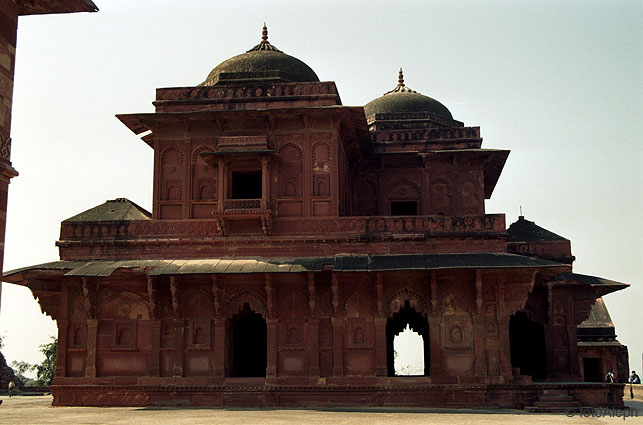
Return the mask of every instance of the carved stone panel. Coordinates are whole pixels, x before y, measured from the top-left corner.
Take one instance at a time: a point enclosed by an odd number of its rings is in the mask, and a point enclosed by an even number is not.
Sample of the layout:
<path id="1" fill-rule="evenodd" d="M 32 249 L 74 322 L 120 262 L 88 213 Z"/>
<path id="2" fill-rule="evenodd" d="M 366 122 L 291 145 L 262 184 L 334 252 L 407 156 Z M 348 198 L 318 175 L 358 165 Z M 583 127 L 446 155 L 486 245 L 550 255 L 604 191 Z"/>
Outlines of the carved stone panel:
<path id="1" fill-rule="evenodd" d="M 184 157 L 182 152 L 176 148 L 171 147 L 161 153 L 161 185 L 162 189 L 161 194 L 161 200 L 181 200 L 183 196 L 183 177 Z"/>

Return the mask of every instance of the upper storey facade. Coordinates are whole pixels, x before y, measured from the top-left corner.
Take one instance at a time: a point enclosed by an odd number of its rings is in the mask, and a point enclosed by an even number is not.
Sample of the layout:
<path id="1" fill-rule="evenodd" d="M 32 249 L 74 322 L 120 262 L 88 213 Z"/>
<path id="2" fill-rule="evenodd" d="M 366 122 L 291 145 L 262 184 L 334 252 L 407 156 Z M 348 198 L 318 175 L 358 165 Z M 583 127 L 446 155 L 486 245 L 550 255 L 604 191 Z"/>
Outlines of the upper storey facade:
<path id="1" fill-rule="evenodd" d="M 252 255 L 318 253 L 381 253 L 507 251 L 504 215 L 485 215 L 484 199 L 491 196 L 509 151 L 482 149 L 479 127 L 467 127 L 454 119 L 444 104 L 405 87 L 401 70 L 397 87 L 363 107 L 343 106 L 334 82 L 324 82 L 303 62 L 278 50 L 268 40 L 266 28 L 259 45 L 216 66 L 200 86 L 157 89 L 154 113 L 118 115 L 120 120 L 154 149 L 154 188 L 152 220 L 127 224 L 112 222 L 110 229 L 99 232 L 116 239 L 154 239 L 161 236 L 203 242 L 208 248 L 198 249 L 198 255 Z M 59 244 L 63 258 L 87 242 L 86 225 L 73 220 L 64 222 Z M 134 253 L 121 247 L 99 251 L 124 258 Z M 196 251 L 187 250 L 185 255 L 196 255 Z M 470 245 L 463 238 L 474 239 Z"/>

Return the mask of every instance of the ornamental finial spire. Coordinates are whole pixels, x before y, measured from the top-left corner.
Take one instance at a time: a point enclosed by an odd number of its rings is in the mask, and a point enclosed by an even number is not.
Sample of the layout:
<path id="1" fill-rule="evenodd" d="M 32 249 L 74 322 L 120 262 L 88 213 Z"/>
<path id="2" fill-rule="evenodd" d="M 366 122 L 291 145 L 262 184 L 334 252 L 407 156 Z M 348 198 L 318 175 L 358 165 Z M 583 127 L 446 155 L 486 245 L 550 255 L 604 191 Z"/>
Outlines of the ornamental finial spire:
<path id="1" fill-rule="evenodd" d="M 402 67 L 400 67 L 398 75 L 398 86 L 404 86 L 404 77 Z"/>
<path id="2" fill-rule="evenodd" d="M 262 42 L 268 42 L 268 32 L 267 27 L 265 22 L 264 21 L 262 32 Z"/>

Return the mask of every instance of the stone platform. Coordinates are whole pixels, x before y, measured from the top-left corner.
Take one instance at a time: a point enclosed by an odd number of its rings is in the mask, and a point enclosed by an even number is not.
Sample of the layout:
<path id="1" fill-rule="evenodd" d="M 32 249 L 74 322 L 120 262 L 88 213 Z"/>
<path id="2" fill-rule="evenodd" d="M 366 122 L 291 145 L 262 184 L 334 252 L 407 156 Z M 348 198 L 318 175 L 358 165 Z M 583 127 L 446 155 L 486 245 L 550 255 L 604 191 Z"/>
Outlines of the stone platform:
<path id="1" fill-rule="evenodd" d="M 107 385 L 55 385 L 51 387 L 54 398 L 53 406 L 173 406 L 196 407 L 431 407 L 470 408 L 478 407 L 522 409 L 539 401 L 543 396 L 554 391 L 564 392 L 579 406 L 623 408 L 624 384 L 566 383 L 496 384 L 439 384 L 413 383 L 401 384 L 382 377 L 380 384 L 345 385 L 265 385 L 261 379 L 256 378 L 251 380 L 231 380 L 221 385 Z"/>

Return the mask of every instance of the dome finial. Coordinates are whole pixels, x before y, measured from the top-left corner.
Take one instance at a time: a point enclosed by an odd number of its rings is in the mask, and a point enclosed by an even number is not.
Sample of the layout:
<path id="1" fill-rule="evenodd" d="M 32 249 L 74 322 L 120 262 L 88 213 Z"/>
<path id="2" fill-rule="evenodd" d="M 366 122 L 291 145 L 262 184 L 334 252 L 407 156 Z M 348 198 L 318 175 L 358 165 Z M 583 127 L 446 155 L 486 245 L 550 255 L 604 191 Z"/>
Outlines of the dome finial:
<path id="1" fill-rule="evenodd" d="M 398 75 L 398 86 L 404 86 L 404 77 L 402 67 L 400 67 Z"/>
<path id="2" fill-rule="evenodd" d="M 262 42 L 268 42 L 268 32 L 267 27 L 265 21 L 264 22 L 262 32 Z"/>

